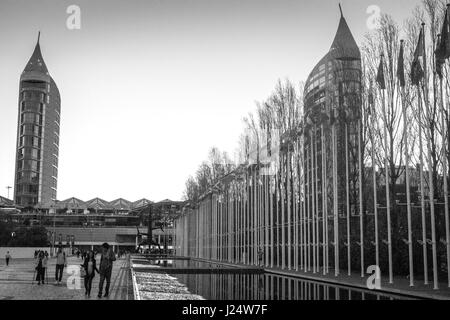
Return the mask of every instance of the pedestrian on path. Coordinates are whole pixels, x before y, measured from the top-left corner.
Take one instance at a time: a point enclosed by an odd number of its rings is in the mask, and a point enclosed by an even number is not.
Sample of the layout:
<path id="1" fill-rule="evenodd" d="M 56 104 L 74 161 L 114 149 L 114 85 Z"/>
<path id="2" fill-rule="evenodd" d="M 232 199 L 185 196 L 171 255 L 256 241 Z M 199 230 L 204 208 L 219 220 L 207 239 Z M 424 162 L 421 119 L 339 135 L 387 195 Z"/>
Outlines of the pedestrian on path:
<path id="1" fill-rule="evenodd" d="M 38 280 L 38 285 L 42 284 L 40 283 L 44 284 L 45 276 L 44 260 L 45 258 L 44 252 L 41 251 L 38 255 L 35 262 L 35 269 L 37 274 L 36 279 L 37 282 Z"/>
<path id="2" fill-rule="evenodd" d="M 9 266 L 9 261 L 10 263 L 11 256 L 9 251 L 8 250 L 5 256 L 6 266 Z"/>
<path id="3" fill-rule="evenodd" d="M 116 259 L 115 255 L 108 243 L 104 243 L 102 246 L 102 251 L 100 263 L 100 276 L 99 289 L 98 298 L 102 298 L 102 293 L 104 281 L 106 280 L 105 294 L 104 297 L 108 297 L 109 293 L 110 283 L 113 265 L 113 263 Z"/>
<path id="4" fill-rule="evenodd" d="M 47 274 L 48 258 L 49 255 L 47 251 L 45 251 L 44 253 L 43 251 L 44 257 L 42 261 L 43 263 L 42 265 L 43 269 L 43 273 L 42 284 L 45 284 L 45 281 L 44 281 L 47 277 L 46 276 Z M 47 283 L 48 283 L 48 279 L 47 278 Z"/>
<path id="5" fill-rule="evenodd" d="M 64 268 L 67 266 L 67 261 L 66 257 L 65 252 L 63 252 L 61 247 L 59 247 L 56 256 L 56 260 L 55 279 L 55 284 L 60 284 L 61 282 Z"/>
<path id="6" fill-rule="evenodd" d="M 264 251 L 261 247 L 258 251 L 258 265 L 260 265 L 261 266 L 263 261 L 264 253 Z"/>
<path id="7" fill-rule="evenodd" d="M 85 272 L 84 284 L 85 288 L 85 297 L 86 295 L 89 299 L 91 297 L 90 296 L 92 285 L 93 278 L 95 277 L 95 272 L 99 273 L 99 271 L 97 268 L 96 262 L 93 251 L 89 251 L 87 254 L 83 264 L 81 266 L 84 268 Z"/>

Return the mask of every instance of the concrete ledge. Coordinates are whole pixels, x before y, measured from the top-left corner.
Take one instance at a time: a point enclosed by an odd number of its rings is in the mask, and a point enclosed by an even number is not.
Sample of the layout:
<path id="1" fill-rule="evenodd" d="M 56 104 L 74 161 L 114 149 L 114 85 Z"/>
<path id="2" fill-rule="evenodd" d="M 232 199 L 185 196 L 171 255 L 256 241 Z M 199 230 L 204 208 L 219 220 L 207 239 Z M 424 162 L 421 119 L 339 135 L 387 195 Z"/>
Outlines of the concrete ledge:
<path id="1" fill-rule="evenodd" d="M 261 269 L 251 269 L 229 268 L 172 268 L 174 267 L 166 268 L 162 267 L 158 268 L 132 267 L 134 272 L 156 273 L 179 274 L 246 274 L 250 273 L 257 274 L 261 274 L 265 272 Z"/>
<path id="2" fill-rule="evenodd" d="M 133 286 L 133 290 L 134 300 L 141 300 L 140 294 L 137 285 L 136 278 L 134 270 L 131 267 L 131 273 Z"/>

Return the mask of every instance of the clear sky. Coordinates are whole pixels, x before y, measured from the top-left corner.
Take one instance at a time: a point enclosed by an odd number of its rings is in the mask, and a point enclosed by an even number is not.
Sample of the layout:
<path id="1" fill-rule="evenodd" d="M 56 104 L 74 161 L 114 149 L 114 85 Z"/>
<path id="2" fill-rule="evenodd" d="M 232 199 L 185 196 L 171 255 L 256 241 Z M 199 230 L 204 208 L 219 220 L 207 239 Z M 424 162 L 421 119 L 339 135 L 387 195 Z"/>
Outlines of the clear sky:
<path id="1" fill-rule="evenodd" d="M 288 78 L 295 83 L 305 80 L 313 67 L 329 49 L 339 22 L 338 0 L 58 0 L 0 0 L 0 38 L 2 45 L 0 64 L 0 195 L 7 196 L 6 186 L 13 186 L 17 120 L 19 77 L 32 53 L 40 29 L 42 52 L 46 63 L 61 92 L 62 102 L 58 199 L 62 200 L 74 196 L 86 201 L 98 196 L 109 201 L 121 197 L 134 201 L 144 197 L 156 201 L 168 198 L 175 200 L 181 199 L 185 181 L 207 157 L 209 149 L 214 146 L 233 154 L 243 127 L 242 118 L 255 108 L 255 101 L 262 101 L 271 93 L 278 79 Z M 367 31 L 368 6 L 375 5 L 401 23 L 411 12 L 420 0 L 341 0 L 346 19 L 358 43 Z M 70 30 L 66 27 L 67 9 L 71 4 L 81 7 L 81 30 Z"/>

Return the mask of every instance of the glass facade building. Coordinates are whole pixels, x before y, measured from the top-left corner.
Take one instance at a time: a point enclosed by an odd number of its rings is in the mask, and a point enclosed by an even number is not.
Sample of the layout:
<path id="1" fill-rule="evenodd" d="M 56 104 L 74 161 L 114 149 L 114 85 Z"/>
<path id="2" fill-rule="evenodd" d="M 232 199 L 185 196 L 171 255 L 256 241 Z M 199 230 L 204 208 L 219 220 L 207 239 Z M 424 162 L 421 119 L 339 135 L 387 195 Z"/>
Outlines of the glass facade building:
<path id="1" fill-rule="evenodd" d="M 347 214 L 347 206 L 352 215 L 358 214 L 359 196 L 359 159 L 358 130 L 360 130 L 361 110 L 361 54 L 345 19 L 342 15 L 339 26 L 330 50 L 320 61 L 312 71 L 305 85 L 304 99 L 306 131 L 304 136 L 307 207 L 312 208 L 316 205 L 316 210 L 334 212 L 335 198 L 337 198 L 338 211 L 340 216 Z"/>
<path id="2" fill-rule="evenodd" d="M 57 199 L 57 188 L 58 166 L 60 122 L 60 95 L 56 84 L 49 73 L 41 53 L 40 45 L 38 40 L 35 49 L 20 78 L 18 113 L 17 146 L 14 199 L 16 205 L 24 207 L 33 207 L 39 204 L 47 205 Z"/>

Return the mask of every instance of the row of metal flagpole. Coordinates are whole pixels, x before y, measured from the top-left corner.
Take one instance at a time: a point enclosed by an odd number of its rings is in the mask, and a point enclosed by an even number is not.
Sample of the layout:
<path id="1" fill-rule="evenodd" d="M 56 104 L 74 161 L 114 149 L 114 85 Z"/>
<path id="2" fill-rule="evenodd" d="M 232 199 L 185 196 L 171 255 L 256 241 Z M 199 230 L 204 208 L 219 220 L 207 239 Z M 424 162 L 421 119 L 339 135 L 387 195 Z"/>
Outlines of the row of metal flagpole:
<path id="1" fill-rule="evenodd" d="M 226 183 L 218 183 L 214 191 L 203 197 L 196 207 L 188 209 L 177 221 L 176 251 L 181 255 L 234 263 L 307 272 L 338 275 L 345 266 L 350 277 L 359 261 L 361 278 L 365 276 L 368 253 L 365 249 L 369 241 L 375 248 L 374 258 L 376 265 L 380 266 L 381 244 L 386 245 L 388 270 L 382 270 L 388 274 L 389 283 L 394 283 L 394 268 L 393 253 L 399 243 L 392 240 L 393 229 L 392 216 L 400 214 L 392 210 L 395 206 L 390 177 L 392 165 L 389 156 L 392 152 L 387 124 L 390 120 L 386 105 L 385 61 L 382 54 L 376 79 L 380 93 L 380 111 L 383 124 L 384 164 L 386 207 L 378 205 L 378 184 L 376 136 L 372 129 L 368 132 L 371 147 L 368 151 L 372 160 L 372 185 L 364 186 L 373 192 L 373 230 L 366 229 L 364 208 L 363 185 L 364 166 L 362 156 L 364 143 L 362 139 L 363 124 L 361 116 L 351 123 L 328 119 L 328 123 L 314 121 L 294 134 L 278 137 L 281 142 L 281 150 L 275 149 L 270 153 L 279 155 L 277 161 L 269 163 L 256 162 L 239 168 Z M 439 114 L 442 127 L 442 166 L 445 222 L 445 240 L 437 239 L 436 227 L 435 192 L 431 145 L 432 133 L 425 120 L 430 118 L 425 32 L 425 25 L 422 26 L 411 70 L 411 81 L 417 90 L 417 110 L 416 115 L 419 149 L 414 151 L 419 160 L 420 205 L 414 206 L 411 194 L 411 167 L 412 158 L 409 135 L 412 127 L 408 117 L 408 101 L 405 90 L 404 41 L 400 43 L 397 71 L 399 93 L 402 106 L 406 195 L 407 237 L 404 241 L 408 249 L 408 266 L 410 287 L 415 285 L 414 241 L 418 241 L 422 247 L 423 273 L 424 284 L 428 284 L 428 249 L 431 245 L 433 285 L 434 289 L 439 289 L 438 268 L 438 241 L 445 243 L 447 278 L 450 287 L 450 236 L 447 173 L 448 168 L 446 143 L 448 131 L 445 115 L 447 111 L 443 83 L 443 71 L 437 68 L 440 84 Z M 439 43 L 435 53 L 437 67 L 442 66 L 450 56 L 449 8 L 447 8 Z M 350 199 L 350 175 L 358 170 L 357 199 Z M 377 125 L 377 112 L 362 115 L 373 130 Z M 357 165 L 350 168 L 349 147 L 358 149 Z M 413 223 L 415 214 L 420 218 L 420 233 L 414 234 Z M 371 85 L 368 110 L 376 108 Z M 343 127 L 345 159 L 340 159 L 342 143 L 341 133 Z M 359 246 L 358 262 L 353 262 L 352 255 Z M 337 165 L 342 160 L 345 164 L 344 176 Z M 381 222 L 380 211 L 386 209 L 385 224 Z M 425 159 L 428 167 L 428 181 L 425 180 Z M 348 137 L 356 130 L 357 142 Z M 380 236 L 386 227 L 387 240 Z M 427 238 L 429 223 L 431 239 Z M 344 207 L 339 196 L 344 195 Z M 343 194 L 340 189 L 343 184 L 345 189 Z M 424 137 L 427 142 L 424 150 Z M 345 181 L 341 183 L 342 175 Z"/>

